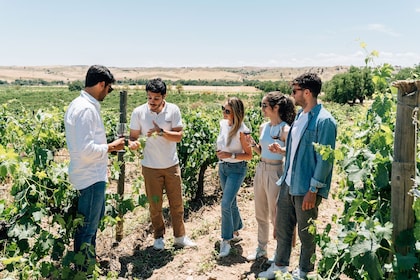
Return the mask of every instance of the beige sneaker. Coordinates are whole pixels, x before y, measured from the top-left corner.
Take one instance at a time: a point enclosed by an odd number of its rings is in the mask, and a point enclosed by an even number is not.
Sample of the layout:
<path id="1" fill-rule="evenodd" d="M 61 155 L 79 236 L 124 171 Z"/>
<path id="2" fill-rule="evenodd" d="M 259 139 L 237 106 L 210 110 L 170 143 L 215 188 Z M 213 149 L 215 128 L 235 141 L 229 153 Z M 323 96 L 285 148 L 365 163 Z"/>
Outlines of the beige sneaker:
<path id="1" fill-rule="evenodd" d="M 259 247 L 257 247 L 254 253 L 253 253 L 248 256 L 247 255 L 247 260 L 250 261 L 254 261 L 259 258 L 262 257 L 266 257 L 267 255 L 267 254 L 266 250 L 263 249 Z"/>

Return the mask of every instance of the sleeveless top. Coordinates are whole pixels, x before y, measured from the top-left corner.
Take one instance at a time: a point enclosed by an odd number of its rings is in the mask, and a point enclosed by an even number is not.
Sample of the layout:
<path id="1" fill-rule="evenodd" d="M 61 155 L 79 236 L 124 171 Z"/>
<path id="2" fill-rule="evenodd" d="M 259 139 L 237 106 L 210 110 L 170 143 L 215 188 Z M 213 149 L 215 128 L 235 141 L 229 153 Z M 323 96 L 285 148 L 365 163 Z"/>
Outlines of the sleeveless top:
<path id="1" fill-rule="evenodd" d="M 284 156 L 280 154 L 276 153 L 272 153 L 272 152 L 268 150 L 268 146 L 276 141 L 280 144 L 281 147 L 285 147 L 285 142 L 279 139 L 275 140 L 270 136 L 270 131 L 271 127 L 270 122 L 265 122 L 262 126 L 261 134 L 259 139 L 259 143 L 261 148 L 261 158 L 263 158 L 273 160 L 283 160 Z M 288 124 L 287 123 L 283 121 L 279 124 L 275 126 L 279 126 L 279 137 L 283 129 L 283 127 Z"/>

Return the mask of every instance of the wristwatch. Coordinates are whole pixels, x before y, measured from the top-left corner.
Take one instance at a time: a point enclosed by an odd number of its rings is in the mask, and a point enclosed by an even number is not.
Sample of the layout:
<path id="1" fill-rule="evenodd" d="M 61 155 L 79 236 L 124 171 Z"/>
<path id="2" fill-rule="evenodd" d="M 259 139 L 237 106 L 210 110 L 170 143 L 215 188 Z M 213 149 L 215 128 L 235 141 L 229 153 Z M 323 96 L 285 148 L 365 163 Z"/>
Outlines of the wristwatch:
<path id="1" fill-rule="evenodd" d="M 236 154 L 234 153 L 232 153 L 231 156 L 232 159 L 236 159 Z"/>
<path id="2" fill-rule="evenodd" d="M 309 191 L 312 193 L 317 193 L 318 192 L 318 188 L 317 188 L 314 186 L 310 186 Z"/>
<path id="3" fill-rule="evenodd" d="M 163 136 L 164 132 L 163 128 L 160 128 L 160 132 L 158 134 L 159 136 Z"/>

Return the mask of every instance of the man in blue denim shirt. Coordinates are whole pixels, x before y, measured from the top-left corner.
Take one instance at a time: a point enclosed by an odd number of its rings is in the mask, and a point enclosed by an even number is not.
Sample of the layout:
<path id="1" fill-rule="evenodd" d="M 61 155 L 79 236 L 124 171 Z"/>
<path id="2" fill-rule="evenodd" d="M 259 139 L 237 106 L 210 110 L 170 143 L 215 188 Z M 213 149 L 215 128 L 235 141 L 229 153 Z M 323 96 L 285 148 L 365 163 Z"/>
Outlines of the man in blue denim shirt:
<path id="1" fill-rule="evenodd" d="M 294 97 L 296 104 L 302 107 L 298 114 L 294 123 L 291 127 L 286 147 L 286 159 L 284 173 L 277 183 L 281 187 L 277 203 L 276 231 L 277 247 L 275 261 L 268 270 L 260 273 L 259 277 L 274 279 L 276 270 L 287 274 L 291 253 L 293 232 L 297 223 L 298 232 L 301 243 L 299 266 L 292 274 L 295 279 L 305 279 L 308 272 L 314 271 L 314 264 L 310 261 L 315 252 L 316 246 L 313 235 L 308 230 L 311 220 L 315 220 L 318 215 L 318 208 L 322 198 L 328 198 L 332 177 L 333 161 L 323 160 L 321 155 L 315 151 L 314 143 L 329 146 L 334 150 L 337 132 L 336 121 L 328 111 L 318 102 L 317 97 L 321 90 L 322 84 L 321 80 L 315 73 L 306 73 L 296 78 L 292 84 Z"/>

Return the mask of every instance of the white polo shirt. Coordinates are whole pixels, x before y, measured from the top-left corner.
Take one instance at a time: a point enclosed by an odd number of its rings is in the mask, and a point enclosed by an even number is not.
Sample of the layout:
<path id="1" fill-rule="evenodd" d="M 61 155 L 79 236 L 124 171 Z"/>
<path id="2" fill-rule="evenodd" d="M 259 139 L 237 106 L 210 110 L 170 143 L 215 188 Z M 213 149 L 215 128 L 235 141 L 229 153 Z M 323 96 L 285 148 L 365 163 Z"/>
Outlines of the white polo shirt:
<path id="1" fill-rule="evenodd" d="M 107 181 L 108 148 L 104 125 L 100 113 L 100 104 L 96 99 L 86 92 L 82 90 L 80 96 L 74 99 L 69 106 L 64 117 L 66 141 L 68 150 L 70 154 L 70 162 L 68 170 L 70 182 L 73 184 L 74 188 L 80 190 L 86 188 L 95 183 L 101 181 Z"/>
<path id="2" fill-rule="evenodd" d="M 157 113 L 150 110 L 148 104 L 146 103 L 134 109 L 131 116 L 130 129 L 136 130 L 140 130 L 140 136 L 146 136 L 147 132 L 154 127 L 153 120 L 157 123 L 159 127 L 170 132 L 174 128 L 181 128 L 183 127 L 181 115 L 179 107 L 177 105 L 165 101 L 165 104 L 161 112 L 157 114 Z M 179 163 L 179 159 L 178 159 L 176 142 L 167 140 L 163 137 L 155 135 L 147 138 L 145 147 L 143 153 L 142 165 L 150 168 L 163 169 L 173 166 Z"/>

